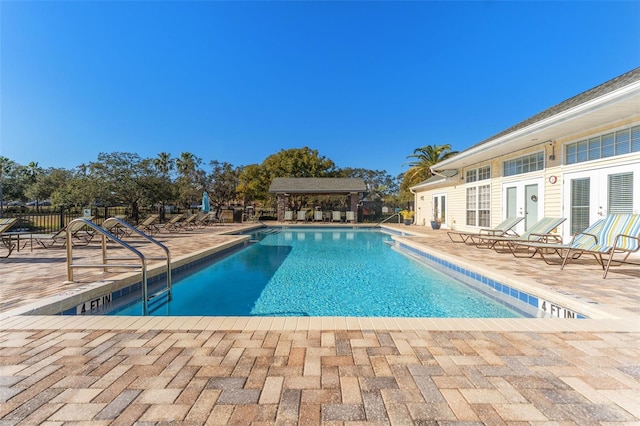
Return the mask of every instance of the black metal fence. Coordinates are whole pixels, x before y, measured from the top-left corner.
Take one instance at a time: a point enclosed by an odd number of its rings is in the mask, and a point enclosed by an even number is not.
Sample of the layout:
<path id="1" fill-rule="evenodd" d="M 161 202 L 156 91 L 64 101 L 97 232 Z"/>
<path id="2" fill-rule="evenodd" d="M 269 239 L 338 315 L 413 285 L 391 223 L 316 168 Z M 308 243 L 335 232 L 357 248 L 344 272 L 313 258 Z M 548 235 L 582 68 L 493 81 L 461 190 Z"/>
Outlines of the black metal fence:
<path id="1" fill-rule="evenodd" d="M 111 207 L 96 207 L 84 209 L 74 208 L 41 208 L 39 212 L 34 209 L 5 209 L 2 214 L 2 217 L 9 218 L 18 218 L 17 223 L 11 228 L 12 232 L 17 230 L 36 233 L 47 233 L 56 232 L 64 227 L 73 220 L 80 217 L 92 217 L 92 221 L 100 226 L 106 218 L 116 216 L 123 217 L 126 221 L 131 219 L 129 209 L 121 206 L 113 206 Z M 140 220 L 150 213 L 145 211 L 140 213 Z"/>

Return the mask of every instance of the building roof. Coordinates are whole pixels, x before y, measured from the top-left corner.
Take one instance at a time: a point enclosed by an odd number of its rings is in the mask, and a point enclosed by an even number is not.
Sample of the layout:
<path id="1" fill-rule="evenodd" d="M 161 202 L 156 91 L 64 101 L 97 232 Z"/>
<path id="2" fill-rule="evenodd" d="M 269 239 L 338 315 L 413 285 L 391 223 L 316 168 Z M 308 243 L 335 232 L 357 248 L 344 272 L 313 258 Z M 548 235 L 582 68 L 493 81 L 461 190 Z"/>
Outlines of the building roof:
<path id="1" fill-rule="evenodd" d="M 359 178 L 274 178 L 269 188 L 269 192 L 274 193 L 295 193 L 318 194 L 343 193 L 366 192 L 366 185 L 363 179 Z"/>
<path id="2" fill-rule="evenodd" d="M 479 146 L 505 135 L 557 114 L 606 94 L 640 80 L 640 66 L 624 74 L 566 100 L 506 129 L 499 133 L 476 144 L 468 149 Z"/>
<path id="3" fill-rule="evenodd" d="M 624 74 L 568 99 L 506 129 L 501 132 L 478 143 L 437 164 L 434 169 L 460 168 L 544 143 L 551 143 L 555 140 L 578 134 L 589 128 L 593 128 L 627 118 L 640 112 L 640 66 Z"/>
<path id="4" fill-rule="evenodd" d="M 458 175 L 458 169 L 448 169 L 446 170 L 438 171 L 438 174 L 435 174 L 429 178 L 411 187 L 412 188 L 420 187 L 420 186 L 432 184 L 437 182 L 441 182 L 447 179 Z"/>

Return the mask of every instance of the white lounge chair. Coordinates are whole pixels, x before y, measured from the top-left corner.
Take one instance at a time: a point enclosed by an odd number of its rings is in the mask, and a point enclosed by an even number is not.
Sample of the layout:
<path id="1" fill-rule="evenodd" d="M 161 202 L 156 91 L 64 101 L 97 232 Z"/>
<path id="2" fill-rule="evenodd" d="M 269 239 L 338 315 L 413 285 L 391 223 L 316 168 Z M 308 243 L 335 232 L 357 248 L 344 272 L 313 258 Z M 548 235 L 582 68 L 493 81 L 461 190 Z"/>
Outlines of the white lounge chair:
<path id="1" fill-rule="evenodd" d="M 346 214 L 346 222 L 351 222 L 351 223 L 355 222 L 355 215 L 353 211 L 347 211 Z"/>
<path id="2" fill-rule="evenodd" d="M 293 211 L 288 210 L 284 212 L 284 221 L 293 221 Z"/>

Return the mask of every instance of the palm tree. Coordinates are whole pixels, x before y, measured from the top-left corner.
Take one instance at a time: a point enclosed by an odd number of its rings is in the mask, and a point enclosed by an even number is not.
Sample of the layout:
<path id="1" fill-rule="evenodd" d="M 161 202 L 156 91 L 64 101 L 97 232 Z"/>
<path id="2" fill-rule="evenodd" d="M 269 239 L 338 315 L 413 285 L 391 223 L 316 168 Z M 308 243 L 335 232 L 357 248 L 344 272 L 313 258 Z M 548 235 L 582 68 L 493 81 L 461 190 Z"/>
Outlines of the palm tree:
<path id="1" fill-rule="evenodd" d="M 37 162 L 32 161 L 25 167 L 25 172 L 27 180 L 30 186 L 34 185 L 38 179 L 38 176 L 42 173 L 42 169 Z M 36 212 L 39 212 L 39 200 L 36 198 L 35 200 Z"/>
<path id="2" fill-rule="evenodd" d="M 166 152 L 162 152 L 158 154 L 157 158 L 153 159 L 153 164 L 156 169 L 164 176 L 162 177 L 167 177 L 170 171 L 174 170 L 174 159 L 171 158 L 171 154 Z"/>
<path id="3" fill-rule="evenodd" d="M 162 177 L 166 184 L 170 184 L 169 172 L 173 170 L 175 167 L 176 160 L 170 157 L 172 155 L 166 152 L 160 152 L 157 157 L 152 160 L 153 166 L 161 173 Z M 163 198 L 161 202 L 160 213 L 161 221 L 164 222 L 165 216 L 165 206 L 168 200 Z"/>
<path id="4" fill-rule="evenodd" d="M 188 206 L 192 205 L 197 195 L 198 190 L 199 191 L 206 186 L 201 175 L 205 173 L 198 167 L 202 164 L 202 159 L 188 152 L 182 152 L 175 162 L 178 173 L 179 174 L 178 181 L 180 197 L 185 205 Z"/>
<path id="5" fill-rule="evenodd" d="M 419 183 L 429 178 L 433 175 L 431 167 L 448 158 L 456 154 L 458 151 L 451 151 L 451 144 L 445 144 L 443 145 L 428 145 L 415 149 L 413 153 L 406 158 L 414 158 L 416 160 L 406 163 L 411 167 L 404 175 L 403 187 L 408 188 Z"/>

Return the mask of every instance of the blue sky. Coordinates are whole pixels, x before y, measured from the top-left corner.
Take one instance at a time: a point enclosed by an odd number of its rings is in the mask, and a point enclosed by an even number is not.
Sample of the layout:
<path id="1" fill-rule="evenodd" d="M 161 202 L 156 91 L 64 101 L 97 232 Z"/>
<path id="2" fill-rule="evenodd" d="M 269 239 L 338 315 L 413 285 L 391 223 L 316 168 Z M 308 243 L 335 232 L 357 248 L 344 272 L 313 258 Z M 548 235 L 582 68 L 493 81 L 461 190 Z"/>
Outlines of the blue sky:
<path id="1" fill-rule="evenodd" d="M 0 1 L 0 154 L 24 165 L 34 160 L 44 167 L 73 167 L 95 160 L 100 152 L 126 151 L 150 158 L 165 150 L 175 157 L 186 150 L 205 160 L 227 161 L 237 166 L 258 163 L 279 150 L 309 146 L 340 166 L 385 170 L 394 175 L 407 170 L 406 158 L 415 148 L 429 144 L 447 144 L 460 151 L 568 98 L 604 82 L 640 65 L 640 2 L 306 2 Z"/>

